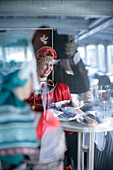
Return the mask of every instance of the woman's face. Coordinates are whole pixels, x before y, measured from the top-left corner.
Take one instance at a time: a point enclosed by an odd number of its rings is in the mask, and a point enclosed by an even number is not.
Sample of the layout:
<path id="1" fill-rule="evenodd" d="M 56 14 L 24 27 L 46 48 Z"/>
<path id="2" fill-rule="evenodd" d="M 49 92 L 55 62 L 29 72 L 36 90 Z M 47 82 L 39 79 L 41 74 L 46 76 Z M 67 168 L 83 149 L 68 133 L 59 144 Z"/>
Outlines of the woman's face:
<path id="1" fill-rule="evenodd" d="M 38 69 L 37 67 L 38 74 L 40 77 L 44 77 L 47 78 L 53 70 L 53 66 L 54 60 L 50 59 L 45 59 L 41 61 L 38 63 Z"/>

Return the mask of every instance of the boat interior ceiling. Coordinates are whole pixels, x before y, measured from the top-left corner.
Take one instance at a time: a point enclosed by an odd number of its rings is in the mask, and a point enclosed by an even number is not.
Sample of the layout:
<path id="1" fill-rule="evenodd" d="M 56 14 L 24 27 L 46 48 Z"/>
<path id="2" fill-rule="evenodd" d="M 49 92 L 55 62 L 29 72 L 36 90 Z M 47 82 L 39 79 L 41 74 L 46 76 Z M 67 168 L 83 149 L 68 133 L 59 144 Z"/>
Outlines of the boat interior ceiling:
<path id="1" fill-rule="evenodd" d="M 113 44 L 113 0 L 58 0 L 0 0 L 0 29 L 2 33 L 2 29 L 3 30 L 15 28 L 16 29 L 20 28 L 28 31 L 29 32 L 29 36 L 32 36 L 32 33 L 34 29 L 36 29 L 41 26 L 47 26 L 56 29 L 59 33 L 60 34 L 71 34 L 75 36 L 77 41 L 79 45 L 96 44 L 102 43 L 107 44 Z"/>

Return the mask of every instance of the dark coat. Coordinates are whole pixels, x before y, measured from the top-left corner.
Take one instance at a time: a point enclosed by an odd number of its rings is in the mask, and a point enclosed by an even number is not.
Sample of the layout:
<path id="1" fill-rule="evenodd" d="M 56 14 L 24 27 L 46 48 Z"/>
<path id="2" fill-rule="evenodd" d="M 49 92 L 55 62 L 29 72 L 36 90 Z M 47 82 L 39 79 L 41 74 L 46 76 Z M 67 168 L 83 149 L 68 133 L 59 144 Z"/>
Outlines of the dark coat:
<path id="1" fill-rule="evenodd" d="M 80 60 L 80 62 L 76 65 L 71 65 L 71 67 L 73 71 L 74 75 L 67 74 L 64 69 L 60 64 L 55 65 L 55 81 L 58 82 L 62 82 L 68 85 L 70 89 L 71 94 L 72 93 L 74 93 L 78 94 L 83 93 L 89 90 L 89 79 L 87 73 L 87 69 L 86 71 L 85 66 L 82 60 Z"/>

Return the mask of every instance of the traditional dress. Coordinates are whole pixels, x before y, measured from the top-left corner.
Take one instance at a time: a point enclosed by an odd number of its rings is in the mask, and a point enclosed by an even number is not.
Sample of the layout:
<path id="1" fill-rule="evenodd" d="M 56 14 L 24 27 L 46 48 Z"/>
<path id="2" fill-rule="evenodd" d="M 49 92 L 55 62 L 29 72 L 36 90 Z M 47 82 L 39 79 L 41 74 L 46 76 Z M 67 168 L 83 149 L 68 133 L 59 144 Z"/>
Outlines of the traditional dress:
<path id="1" fill-rule="evenodd" d="M 51 64 L 52 66 L 57 57 L 56 51 L 52 48 L 47 46 L 44 46 L 37 51 L 35 55 L 37 62 L 37 70 L 39 71 L 39 75 L 37 75 L 41 78 L 39 78 L 40 84 L 40 88 L 39 93 L 38 95 L 34 95 L 33 91 L 30 97 L 27 101 L 30 103 L 34 110 L 38 111 L 42 111 L 44 107 L 44 109 L 48 109 L 50 107 L 51 103 L 60 102 L 58 101 L 70 100 L 71 102 L 71 97 L 70 93 L 69 88 L 66 84 L 62 83 L 55 83 L 51 80 L 47 80 L 47 76 L 53 71 L 49 69 L 48 68 L 47 66 L 45 70 L 43 71 L 46 72 L 47 75 L 44 75 L 44 73 L 40 73 L 41 68 L 40 67 L 40 63 L 46 60 L 48 61 L 48 58 L 51 62 Z M 45 79 L 45 81 L 41 81 L 41 79 Z M 46 64 L 44 63 L 44 65 L 48 65 Z"/>
<path id="2" fill-rule="evenodd" d="M 71 97 L 70 93 L 69 88 L 66 84 L 62 83 L 55 83 L 51 80 L 48 80 L 44 82 L 40 82 L 40 90 L 38 95 L 34 95 L 34 94 L 32 91 L 30 98 L 26 101 L 32 106 L 33 110 L 38 111 L 43 111 L 45 106 L 44 105 L 44 99 L 46 103 L 46 108 L 51 108 L 51 104 L 57 102 L 66 100 L 70 100 L 71 102 Z"/>
<path id="3" fill-rule="evenodd" d="M 70 93 L 69 88 L 66 84 L 62 83 L 55 83 L 51 80 L 47 80 L 46 82 L 40 82 L 40 87 L 41 85 L 40 91 L 38 95 L 34 95 L 33 91 L 30 97 L 27 101 L 32 106 L 33 110 L 38 111 L 42 111 L 45 109 L 43 108 L 50 109 L 52 107 L 51 104 L 54 103 L 61 101 L 68 100 L 68 101 L 70 100 L 71 102 L 71 97 Z M 71 165 L 69 168 L 65 168 L 71 170 Z M 66 163 L 65 161 L 65 166 L 67 167 Z M 44 95 L 44 96 L 42 99 L 42 95 Z M 52 121 L 53 122 L 54 122 L 53 118 Z M 45 100 L 46 102 L 43 101 Z M 43 105 L 45 104 L 46 106 Z M 45 91 L 46 89 L 46 93 Z M 68 161 L 69 163 L 69 160 Z"/>
<path id="4" fill-rule="evenodd" d="M 59 120 L 53 116 L 53 114 L 47 111 L 52 107 L 52 104 L 57 102 L 67 100 L 71 102 L 71 97 L 70 93 L 69 88 L 66 84 L 62 83 L 56 83 L 51 80 L 40 81 L 42 80 L 40 79 L 45 79 L 48 77 L 40 75 L 39 74 L 40 78 L 39 77 L 40 90 L 38 91 L 38 95 L 35 95 L 34 92 L 32 92 L 30 97 L 27 101 L 31 106 L 34 111 L 38 111 L 42 113 L 41 120 L 39 123 L 43 128 L 44 130 L 42 131 L 38 126 L 37 129 L 37 133 L 39 138 L 41 138 L 41 146 L 46 146 L 45 148 L 41 150 L 42 155 L 43 159 L 42 159 L 44 162 L 44 158 L 47 162 L 49 157 L 52 158 L 53 156 L 53 159 L 55 155 L 61 155 L 65 149 L 63 146 L 63 139 L 61 134 L 59 133 L 58 128 L 54 129 L 54 132 L 53 129 L 55 127 L 54 123 L 58 125 Z M 51 60 L 49 61 L 54 61 L 56 58 L 56 54 L 55 50 L 50 47 L 43 47 L 37 51 L 35 55 L 37 60 L 38 65 L 40 68 L 40 62 L 46 59 L 46 58 Z M 45 135 L 47 133 L 50 137 L 47 139 Z M 48 127 L 46 131 L 45 129 L 47 125 L 48 124 L 50 128 L 49 129 Z M 52 140 L 52 147 L 49 145 L 47 144 L 51 143 Z M 44 156 L 48 151 L 48 153 L 46 157 Z M 41 159 L 41 153 L 40 155 L 40 161 Z M 61 161 L 60 165 L 63 165 Z M 48 68 L 48 72 L 50 72 L 50 71 Z M 60 167 L 57 169 L 60 170 Z M 47 72 L 47 67 L 46 70 Z M 52 132 L 50 133 L 47 132 Z M 54 138 L 55 140 L 52 139 Z M 49 150 L 47 149 L 50 148 Z M 48 140 L 49 138 L 49 142 Z M 50 140 L 51 138 L 51 142 Z"/>

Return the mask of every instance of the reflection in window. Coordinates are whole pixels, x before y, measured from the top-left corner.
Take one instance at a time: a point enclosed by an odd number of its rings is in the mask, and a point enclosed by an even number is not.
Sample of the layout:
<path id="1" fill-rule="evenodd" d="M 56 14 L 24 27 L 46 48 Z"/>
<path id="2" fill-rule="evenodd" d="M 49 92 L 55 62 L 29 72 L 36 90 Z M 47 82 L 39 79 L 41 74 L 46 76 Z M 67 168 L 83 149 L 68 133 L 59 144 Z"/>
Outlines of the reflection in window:
<path id="1" fill-rule="evenodd" d="M 20 47 L 14 47 L 16 48 L 12 47 L 8 48 L 10 47 L 6 47 L 5 49 L 5 53 L 7 62 L 10 62 L 12 60 L 13 62 L 13 60 L 18 62 L 19 61 L 20 62 L 25 60 L 25 50 L 24 49 Z"/>
<path id="2" fill-rule="evenodd" d="M 87 64 L 91 66 L 92 67 L 97 67 L 97 50 L 95 45 L 88 45 L 87 48 Z"/>
<path id="3" fill-rule="evenodd" d="M 108 55 L 107 53 L 108 57 L 108 70 L 109 72 L 113 72 L 113 45 L 109 45 L 108 48 Z"/>
<path id="4" fill-rule="evenodd" d="M 7 47 L 1 48 L 0 46 L 0 58 L 1 60 L 5 60 L 7 62 L 13 61 L 16 62 L 31 61 L 32 59 L 32 49 L 31 49 L 27 47 L 28 48 L 24 47 L 26 48 L 20 47 Z"/>
<path id="5" fill-rule="evenodd" d="M 106 71 L 105 58 L 105 50 L 103 45 L 101 44 L 99 44 L 98 47 L 98 66 L 99 70 L 103 71 L 104 73 Z"/>

